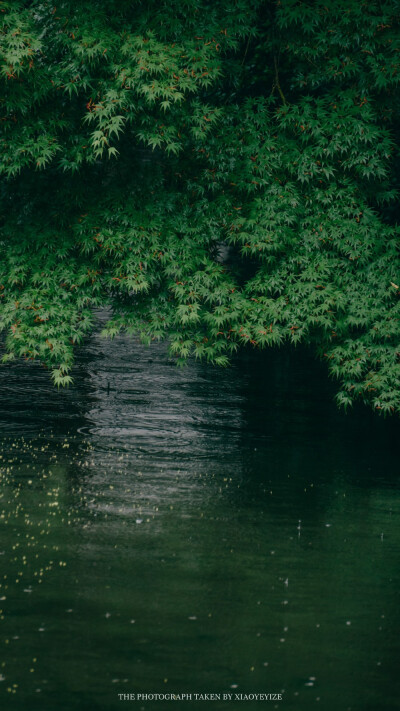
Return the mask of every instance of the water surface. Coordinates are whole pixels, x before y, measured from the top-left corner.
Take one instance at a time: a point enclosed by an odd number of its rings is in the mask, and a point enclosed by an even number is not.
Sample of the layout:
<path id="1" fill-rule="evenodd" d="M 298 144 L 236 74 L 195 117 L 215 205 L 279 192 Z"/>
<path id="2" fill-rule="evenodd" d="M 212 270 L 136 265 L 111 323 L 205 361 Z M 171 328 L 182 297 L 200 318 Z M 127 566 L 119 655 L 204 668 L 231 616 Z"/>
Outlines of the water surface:
<path id="1" fill-rule="evenodd" d="M 76 371 L 74 389 L 55 392 L 43 368 L 21 365 L 0 369 L 1 406 L 0 573 L 0 700 L 2 710 L 79 711 L 118 709 L 122 702 L 137 710 L 200 708 L 231 711 L 266 708 L 336 711 L 387 711 L 398 708 L 399 557 L 398 420 L 384 421 L 361 409 L 347 416 L 337 412 L 325 370 L 308 352 L 283 351 L 243 355 L 230 369 L 222 371 L 194 363 L 180 371 L 168 358 L 164 345 L 147 349 L 123 337 L 111 344 L 96 336 L 83 348 Z M 120 702 L 119 693 L 256 693 L 282 693 L 283 701 Z"/>

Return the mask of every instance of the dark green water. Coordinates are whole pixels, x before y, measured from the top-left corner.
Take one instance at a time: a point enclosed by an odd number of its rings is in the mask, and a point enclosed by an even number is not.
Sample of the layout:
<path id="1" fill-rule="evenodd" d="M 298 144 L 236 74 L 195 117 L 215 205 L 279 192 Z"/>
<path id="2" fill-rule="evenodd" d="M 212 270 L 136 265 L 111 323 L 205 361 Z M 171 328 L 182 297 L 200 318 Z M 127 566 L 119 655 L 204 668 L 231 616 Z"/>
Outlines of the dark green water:
<path id="1" fill-rule="evenodd" d="M 0 708 L 4 711 L 84 711 L 129 708 L 148 711 L 153 709 L 251 711 L 261 708 L 333 711 L 386 711 L 399 708 L 399 556 L 398 421 L 382 421 L 362 410 L 347 416 L 337 413 L 324 369 L 306 353 L 281 352 L 242 357 L 231 370 L 220 371 L 194 364 L 181 371 L 168 361 L 163 347 L 141 348 L 124 339 L 111 345 L 95 337 L 82 353 L 74 390 L 56 393 L 47 382 L 47 374 L 39 368 L 19 366 L 0 370 L 2 401 L 0 420 L 1 455 L 0 524 Z M 192 701 L 120 701 L 119 693 L 148 694 L 192 693 Z M 237 693 L 282 693 L 282 701 L 234 701 Z M 195 694 L 233 694 L 232 702 L 194 700 Z"/>

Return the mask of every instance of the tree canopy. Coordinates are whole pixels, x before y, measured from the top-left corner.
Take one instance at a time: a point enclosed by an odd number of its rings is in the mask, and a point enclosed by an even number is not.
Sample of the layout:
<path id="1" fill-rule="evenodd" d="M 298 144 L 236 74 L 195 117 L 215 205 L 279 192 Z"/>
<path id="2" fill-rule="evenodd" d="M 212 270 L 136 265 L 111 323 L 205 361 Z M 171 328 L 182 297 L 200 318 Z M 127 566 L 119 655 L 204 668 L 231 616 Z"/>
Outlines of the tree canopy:
<path id="1" fill-rule="evenodd" d="M 223 366 L 240 346 L 264 347 L 302 341 L 314 345 L 340 383 L 337 401 L 345 407 L 360 399 L 381 412 L 400 412 L 400 323 L 399 228 L 396 223 L 399 175 L 400 4 L 395 0 L 140 0 L 10 1 L 0 2 L 0 197 L 2 212 L 0 235 L 0 331 L 6 332 L 4 362 L 14 358 L 37 359 L 49 368 L 56 385 L 68 385 L 76 347 L 94 326 L 93 308 L 108 305 L 113 309 L 105 330 L 110 337 L 123 330 L 149 342 L 166 337 L 180 362 L 192 356 Z"/>

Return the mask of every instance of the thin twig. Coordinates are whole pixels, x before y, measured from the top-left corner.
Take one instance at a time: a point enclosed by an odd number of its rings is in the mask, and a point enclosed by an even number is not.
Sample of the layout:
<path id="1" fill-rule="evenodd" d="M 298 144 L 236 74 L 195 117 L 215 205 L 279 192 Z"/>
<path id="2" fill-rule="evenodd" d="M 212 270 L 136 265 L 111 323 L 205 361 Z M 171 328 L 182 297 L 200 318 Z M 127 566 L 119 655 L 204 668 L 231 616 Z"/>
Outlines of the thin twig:
<path id="1" fill-rule="evenodd" d="M 251 35 L 249 35 L 246 45 L 245 50 L 241 64 L 241 66 L 242 68 L 245 61 L 249 47 L 250 39 L 251 39 Z"/>
<path id="2" fill-rule="evenodd" d="M 280 85 L 279 77 L 278 62 L 275 54 L 274 56 L 275 77 L 275 81 L 274 85 L 273 90 L 276 88 L 277 89 L 280 96 L 284 105 L 287 105 L 287 101 L 283 93 L 282 89 Z"/>

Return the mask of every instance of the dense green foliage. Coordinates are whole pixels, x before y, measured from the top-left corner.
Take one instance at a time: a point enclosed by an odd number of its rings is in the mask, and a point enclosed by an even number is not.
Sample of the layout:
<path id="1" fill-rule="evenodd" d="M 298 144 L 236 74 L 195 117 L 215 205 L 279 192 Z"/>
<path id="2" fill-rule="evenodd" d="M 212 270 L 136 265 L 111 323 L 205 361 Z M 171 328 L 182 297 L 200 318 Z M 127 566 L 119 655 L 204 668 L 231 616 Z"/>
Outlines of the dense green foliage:
<path id="1" fill-rule="evenodd" d="M 240 345 L 264 346 L 303 341 L 314 345 L 341 383 L 337 401 L 346 407 L 358 398 L 385 412 L 400 411 L 400 279 L 398 269 L 399 229 L 396 224 L 400 59 L 400 4 L 393 0 L 279 0 L 272 2 L 257 0 L 126 0 L 59 2 L 0 2 L 0 142 L 1 148 L 0 329 L 6 332 L 6 358 L 38 359 L 51 369 L 55 384 L 68 384 L 76 346 L 93 326 L 93 307 L 110 304 L 113 312 L 105 331 L 112 336 L 124 329 L 146 341 L 168 337 L 171 350 L 181 361 L 192 355 L 222 366 Z"/>

